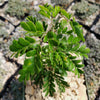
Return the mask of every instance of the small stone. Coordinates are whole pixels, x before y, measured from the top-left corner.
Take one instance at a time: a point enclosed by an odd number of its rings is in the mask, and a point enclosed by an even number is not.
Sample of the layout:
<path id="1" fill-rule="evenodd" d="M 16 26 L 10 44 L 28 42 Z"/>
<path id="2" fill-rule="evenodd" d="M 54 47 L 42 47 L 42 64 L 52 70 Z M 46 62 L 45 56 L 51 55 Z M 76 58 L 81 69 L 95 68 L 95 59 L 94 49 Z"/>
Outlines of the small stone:
<path id="1" fill-rule="evenodd" d="M 38 100 L 34 98 L 35 97 L 33 96 L 29 99 L 32 100 Z"/>
<path id="2" fill-rule="evenodd" d="M 77 93 L 75 89 L 73 89 L 72 92 L 74 95 L 77 95 Z"/>
<path id="3" fill-rule="evenodd" d="M 18 57 L 17 61 L 18 63 L 23 65 L 24 64 L 25 56 L 26 55 L 22 55 L 24 56 Z"/>
<path id="4" fill-rule="evenodd" d="M 29 95 L 25 95 L 26 100 L 30 100 L 30 99 Z"/>
<path id="5" fill-rule="evenodd" d="M 36 0 L 34 0 L 33 4 L 34 2 L 34 6 L 38 5 L 40 3 Z"/>
<path id="6" fill-rule="evenodd" d="M 67 96 L 63 99 L 66 100 L 72 100 L 71 97 L 72 96 Z"/>
<path id="7" fill-rule="evenodd" d="M 70 85 L 71 88 L 73 88 L 77 89 L 78 87 L 76 82 L 71 82 Z"/>
<path id="8" fill-rule="evenodd" d="M 86 91 L 86 87 L 84 85 L 80 84 L 79 91 L 79 100 L 89 100 L 87 98 Z"/>
<path id="9" fill-rule="evenodd" d="M 33 95 L 34 93 L 34 88 L 31 86 L 26 85 L 25 93 L 29 95 Z"/>

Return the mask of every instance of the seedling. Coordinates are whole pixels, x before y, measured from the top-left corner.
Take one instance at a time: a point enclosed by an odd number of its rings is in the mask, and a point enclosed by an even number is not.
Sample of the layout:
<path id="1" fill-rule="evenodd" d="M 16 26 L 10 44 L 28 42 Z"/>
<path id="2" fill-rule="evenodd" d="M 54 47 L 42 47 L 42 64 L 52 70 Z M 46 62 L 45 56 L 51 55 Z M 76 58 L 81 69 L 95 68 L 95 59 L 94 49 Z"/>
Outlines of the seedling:
<path id="1" fill-rule="evenodd" d="M 56 92 L 55 88 L 55 84 L 57 84 L 60 91 L 63 92 L 65 91 L 65 87 L 69 87 L 69 84 L 64 80 L 64 76 L 67 76 L 67 72 L 69 71 L 74 73 L 79 76 L 81 75 L 79 74 L 83 74 L 83 71 L 80 69 L 85 66 L 82 64 L 83 56 L 88 58 L 87 54 L 90 50 L 84 45 L 80 45 L 80 40 L 81 42 L 83 41 L 84 42 L 85 40 L 83 36 L 82 26 L 78 24 L 75 20 L 75 18 L 72 18 L 71 14 L 68 13 L 63 9 L 58 6 L 53 7 L 50 5 L 45 4 L 44 6 L 38 6 L 40 7 L 40 11 L 38 12 L 49 20 L 51 21 L 51 24 L 47 24 L 47 21 L 41 21 L 37 20 L 34 16 L 34 18 L 31 16 L 27 17 L 27 21 L 25 22 L 21 22 L 21 26 L 26 32 L 25 38 L 20 38 L 17 40 L 13 40 L 13 42 L 10 47 L 10 49 L 15 57 L 22 56 L 24 53 L 26 56 L 23 67 L 20 71 L 19 73 L 20 75 L 19 80 L 22 81 L 26 82 L 28 80 L 32 80 L 30 81 L 44 89 L 44 93 L 45 91 L 47 97 L 48 93 L 50 96 L 53 96 L 54 92 Z M 33 37 L 38 37 L 39 39 L 37 40 Z M 79 57 L 81 57 L 81 59 L 76 59 Z M 69 28 L 70 26 L 70 30 Z"/>

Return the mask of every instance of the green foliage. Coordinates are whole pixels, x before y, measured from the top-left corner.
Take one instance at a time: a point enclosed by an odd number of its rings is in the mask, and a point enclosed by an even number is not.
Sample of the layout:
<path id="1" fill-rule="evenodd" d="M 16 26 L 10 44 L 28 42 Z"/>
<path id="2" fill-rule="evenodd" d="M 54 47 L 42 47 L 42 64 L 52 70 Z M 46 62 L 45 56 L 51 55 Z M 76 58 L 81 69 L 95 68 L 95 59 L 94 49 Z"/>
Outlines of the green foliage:
<path id="1" fill-rule="evenodd" d="M 79 17 L 83 19 L 87 18 L 88 17 L 94 13 L 98 10 L 99 10 L 99 7 L 95 5 L 89 4 L 88 1 L 84 0 L 81 0 L 81 2 L 75 4 L 72 8 L 72 9 L 76 11 L 75 14 Z"/>
<path id="2" fill-rule="evenodd" d="M 38 85 L 41 87 L 39 88 L 44 88 L 44 92 L 46 93 L 46 97 L 49 93 L 52 97 L 55 91 L 56 93 L 55 87 L 55 83 L 57 83 L 58 87 L 61 92 L 63 92 L 65 91 L 65 87 L 69 87 L 69 84 L 64 80 L 64 76 L 67 76 L 67 71 L 70 71 L 74 73 L 79 76 L 83 73 L 82 68 L 83 66 L 84 68 L 84 64 L 82 64 L 83 56 L 86 57 L 87 57 L 87 53 L 89 53 L 89 49 L 84 45 L 81 46 L 80 43 L 81 39 L 83 42 L 85 41 L 83 37 L 81 26 L 76 22 L 74 18 L 71 21 L 70 19 L 72 18 L 70 14 L 68 13 L 63 9 L 58 6 L 55 6 L 54 9 L 51 5 L 47 5 L 47 4 L 43 6 L 39 5 L 40 9 L 39 13 L 48 18 L 52 22 L 50 30 L 48 30 L 49 25 L 45 22 L 47 21 L 40 21 L 35 18 L 31 17 L 28 17 L 26 22 L 21 22 L 22 29 L 23 28 L 26 32 L 27 33 L 25 37 L 26 38 L 19 38 L 18 40 L 14 40 L 11 46 L 10 45 L 10 50 L 14 52 L 13 55 L 15 55 L 15 57 L 22 56 L 20 55 L 26 54 L 26 57 L 24 63 L 23 68 L 19 73 L 20 75 L 19 80 L 22 81 L 26 82 L 28 80 L 34 80 L 34 84 Z M 32 36 L 40 38 L 37 40 Z M 70 28 L 71 26 L 71 30 L 68 29 L 68 24 Z M 78 57 L 81 57 L 81 59 L 78 59 Z M 46 45 L 43 44 L 46 43 Z"/>

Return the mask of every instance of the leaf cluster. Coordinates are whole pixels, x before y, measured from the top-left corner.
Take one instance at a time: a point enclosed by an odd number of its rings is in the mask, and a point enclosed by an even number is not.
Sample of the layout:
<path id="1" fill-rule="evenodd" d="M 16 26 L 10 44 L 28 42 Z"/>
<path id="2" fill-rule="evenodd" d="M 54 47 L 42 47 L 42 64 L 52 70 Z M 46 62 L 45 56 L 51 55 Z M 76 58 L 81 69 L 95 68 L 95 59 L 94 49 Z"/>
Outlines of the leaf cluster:
<path id="1" fill-rule="evenodd" d="M 17 57 L 22 55 L 25 54 L 26 56 L 24 63 L 23 68 L 19 73 L 20 75 L 19 80 L 22 81 L 26 82 L 27 80 L 31 80 L 35 84 L 40 86 L 40 88 L 43 88 L 45 93 L 46 93 L 46 97 L 49 93 L 52 97 L 55 91 L 56 92 L 55 88 L 55 84 L 57 84 L 60 91 L 63 92 L 65 91 L 65 87 L 69 87 L 69 84 L 64 80 L 64 76 L 67 76 L 67 72 L 70 71 L 74 73 L 79 76 L 83 73 L 82 69 L 80 68 L 84 67 L 84 64 L 82 64 L 83 56 L 86 57 L 87 57 L 87 53 L 89 53 L 89 49 L 84 45 L 80 46 L 80 41 L 85 41 L 82 32 L 81 25 L 80 25 L 76 22 L 74 18 L 71 17 L 71 14 L 68 13 L 63 9 L 58 6 L 53 7 L 50 5 L 45 4 L 44 6 L 39 5 L 40 9 L 39 13 L 45 17 L 52 21 L 51 29 L 49 31 L 48 29 L 49 25 L 45 22 L 47 21 L 40 21 L 30 16 L 28 17 L 26 22 L 21 22 L 21 27 L 26 31 L 26 35 L 25 38 L 19 38 L 18 40 L 14 40 L 11 46 L 10 47 L 11 52 L 12 50 L 14 56 Z M 37 37 L 40 39 L 33 38 L 34 37 L 32 36 Z M 81 57 L 81 59 L 78 59 L 78 57 Z M 71 29 L 68 28 L 70 27 Z"/>

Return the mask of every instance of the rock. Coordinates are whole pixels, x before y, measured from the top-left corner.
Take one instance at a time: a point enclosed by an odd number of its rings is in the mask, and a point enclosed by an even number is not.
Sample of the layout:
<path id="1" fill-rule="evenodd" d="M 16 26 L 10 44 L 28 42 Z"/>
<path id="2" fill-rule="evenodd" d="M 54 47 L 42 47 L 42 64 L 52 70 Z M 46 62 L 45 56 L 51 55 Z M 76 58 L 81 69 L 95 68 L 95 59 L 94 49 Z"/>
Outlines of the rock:
<path id="1" fill-rule="evenodd" d="M 100 71 L 100 40 L 99 40 L 94 36 L 96 35 L 90 34 L 89 36 L 88 34 L 86 41 L 87 47 L 91 48 L 90 49 L 90 53 L 88 54 L 89 58 L 90 59 L 85 59 L 86 66 L 84 67 L 85 75 L 86 84 L 89 97 L 90 100 L 94 100 L 96 97 L 96 93 L 100 86 L 100 81 L 99 83 L 100 77 L 100 73 L 97 72 Z"/>
<path id="2" fill-rule="evenodd" d="M 89 2 L 85 0 L 81 0 L 81 2 L 79 2 L 72 6 L 72 9 L 75 16 L 76 14 L 76 18 L 79 18 L 77 20 L 85 24 L 86 25 L 90 26 L 90 24 L 91 26 L 94 21 L 97 15 L 99 15 L 99 6 L 93 4 L 87 3 Z M 75 11 L 75 12 L 74 13 L 74 11 Z M 82 19 L 82 20 L 81 21 L 81 19 Z"/>
<path id="3" fill-rule="evenodd" d="M 58 4 L 62 5 L 66 5 L 66 6 L 70 4 L 73 0 L 51 0 L 51 3 L 55 3 L 56 5 L 60 5 Z"/>
<path id="4" fill-rule="evenodd" d="M 29 100 L 36 100 L 34 96 L 32 96 Z M 28 99 L 27 99 L 28 100 Z"/>
<path id="5" fill-rule="evenodd" d="M 8 8 L 8 4 L 7 4 L 1 9 L 0 10 L 0 16 L 4 18 L 10 22 L 14 25 L 18 25 L 19 24 L 21 20 L 20 20 L 15 17 L 13 17 L 8 14 L 6 14 L 6 9 Z"/>
<path id="6" fill-rule="evenodd" d="M 65 100 L 72 100 L 70 96 L 68 96 L 63 99 Z"/>
<path id="7" fill-rule="evenodd" d="M 15 17 L 15 16 L 19 19 L 21 19 L 25 17 L 25 14 L 27 14 L 32 10 L 31 6 L 32 7 L 30 3 L 28 2 L 26 2 L 26 0 L 25 1 L 21 0 L 9 0 L 8 5 L 5 11 L 5 14 L 9 14 L 11 16 Z"/>
<path id="8" fill-rule="evenodd" d="M 8 35 L 10 39 L 6 42 L 4 40 L 0 47 L 1 51 L 3 51 L 3 53 L 6 57 L 10 57 L 12 53 L 9 48 L 9 46 L 13 43 L 11 42 L 15 39 L 21 38 L 19 37 L 24 37 L 25 31 L 22 31 L 24 30 L 20 27 L 17 27 L 14 32 L 11 33 L 14 35 Z M 19 59 L 19 62 L 22 63 L 23 63 L 23 61 Z M 22 59 L 25 59 L 21 57 L 19 57 Z"/>
<path id="9" fill-rule="evenodd" d="M 14 26 L 7 21 L 4 22 L 0 20 L 0 36 L 2 36 L 6 37 L 14 30 Z"/>
<path id="10" fill-rule="evenodd" d="M 3 56 L 3 55 L 0 51 L 0 92 L 2 90 L 4 85 L 7 80 L 8 78 L 9 80 L 9 78 L 13 73 L 14 75 L 14 71 L 15 72 L 17 68 L 16 65 L 13 64 L 9 62 L 7 62 Z"/>
<path id="11" fill-rule="evenodd" d="M 23 56 L 21 56 L 16 59 L 19 64 L 23 65 L 24 64 L 25 56 L 24 54 Z"/>
<path id="12" fill-rule="evenodd" d="M 29 84 L 27 87 L 26 85 L 25 94 L 26 92 L 25 98 L 26 96 L 26 100 L 43 100 L 40 89 L 39 88 L 35 89 L 31 86 Z"/>
<path id="13" fill-rule="evenodd" d="M 10 15 L 5 13 L 6 9 L 8 8 L 8 4 L 6 4 L 3 9 L 0 9 L 0 16 L 4 18 L 10 22 L 14 25 L 18 25 L 19 24 L 21 20 L 19 20 L 15 17 L 10 16 Z"/>
<path id="14" fill-rule="evenodd" d="M 88 1 L 93 3 L 100 4 L 100 0 L 88 0 Z"/>
<path id="15" fill-rule="evenodd" d="M 9 1 L 7 0 L 0 0 L 0 6 L 2 6 L 3 5 L 5 1 Z"/>
<path id="16" fill-rule="evenodd" d="M 73 88 L 77 89 L 78 87 L 77 83 L 75 82 L 71 82 L 70 85 L 71 88 Z"/>
<path id="17" fill-rule="evenodd" d="M 40 90 L 38 87 L 34 93 L 34 97 L 37 99 L 35 100 L 43 100 L 43 98 L 41 90 Z"/>
<path id="18" fill-rule="evenodd" d="M 94 3 L 95 3 L 95 0 L 87 0 Z"/>
<path id="19" fill-rule="evenodd" d="M 9 85 L 7 89 L 7 92 L 4 93 L 2 99 L 3 100 L 24 100 L 25 99 L 24 94 L 25 94 L 24 91 L 24 84 L 20 82 L 16 79 L 12 79 L 12 80 Z M 1 99 L 0 98 L 0 100 L 1 100 Z"/>
<path id="20" fill-rule="evenodd" d="M 16 26 L 17 25 L 22 21 L 20 20 L 19 20 L 15 17 L 13 17 L 8 14 L 6 14 L 2 13 L 1 16 L 8 20 L 10 22 L 14 25 Z"/>
<path id="21" fill-rule="evenodd" d="M 87 97 L 86 92 L 86 88 L 82 83 L 78 89 L 79 89 L 78 93 L 79 91 L 78 97 L 79 95 L 79 100 L 88 100 Z"/>
<path id="22" fill-rule="evenodd" d="M 51 2 L 51 0 L 42 0 L 42 4 L 46 4 L 47 3 L 52 5 Z"/>
<path id="23" fill-rule="evenodd" d="M 95 3 L 100 4 L 100 0 L 95 0 Z"/>
<path id="24" fill-rule="evenodd" d="M 95 32 L 100 35 L 100 19 L 97 24 L 92 26 L 91 30 Z"/>
<path id="25" fill-rule="evenodd" d="M 34 94 L 34 90 L 32 86 L 26 85 L 25 93 L 28 95 L 33 95 Z"/>
<path id="26" fill-rule="evenodd" d="M 29 95 L 25 95 L 26 100 L 30 100 L 30 96 Z"/>

